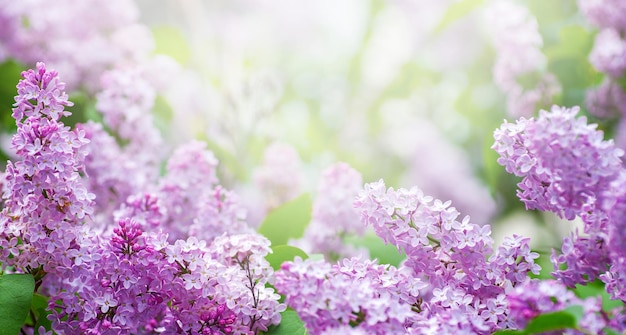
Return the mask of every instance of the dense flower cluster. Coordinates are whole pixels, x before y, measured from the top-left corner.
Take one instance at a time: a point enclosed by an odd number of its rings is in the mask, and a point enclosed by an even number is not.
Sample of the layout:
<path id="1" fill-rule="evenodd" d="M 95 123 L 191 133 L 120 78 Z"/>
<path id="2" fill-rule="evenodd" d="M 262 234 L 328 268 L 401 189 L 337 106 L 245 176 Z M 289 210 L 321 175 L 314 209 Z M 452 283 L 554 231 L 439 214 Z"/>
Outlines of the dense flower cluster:
<path id="1" fill-rule="evenodd" d="M 58 333 L 111 334 L 165 333 L 212 334 L 257 334 L 280 321 L 280 314 L 285 308 L 272 288 L 268 286 L 274 270 L 264 258 L 270 251 L 269 240 L 247 229 L 234 195 L 220 187 L 214 171 L 218 161 L 199 143 L 193 142 L 180 148 L 168 164 L 168 175 L 141 193 L 136 189 L 112 212 L 106 213 L 111 204 L 98 208 L 104 212 L 94 213 L 94 195 L 86 191 L 90 174 L 78 174 L 85 167 L 86 143 L 85 129 L 105 131 L 90 124 L 71 130 L 58 120 L 65 115 L 64 106 L 71 105 L 56 72 L 46 70 L 44 63 L 38 63 L 36 70 L 25 71 L 19 85 L 13 114 L 18 124 L 18 131 L 13 140 L 13 147 L 22 160 L 9 162 L 5 176 L 0 246 L 4 271 L 33 274 L 37 282 L 37 291 L 48 295 L 53 330 Z M 184 213 L 190 217 L 181 232 L 171 229 L 176 216 Z M 170 239 L 162 228 L 170 230 L 180 238 Z M 115 218 L 116 225 L 110 226 L 111 216 Z"/>
<path id="2" fill-rule="evenodd" d="M 64 91 L 65 85 L 59 81 L 56 71 L 48 71 L 43 63 L 38 63 L 36 69 L 22 72 L 23 79 L 19 83 L 13 115 L 17 122 L 17 132 L 13 137 L 11 145 L 21 160 L 8 163 L 5 175 L 2 212 L 0 216 L 0 245 L 4 268 L 13 266 L 15 271 L 33 273 L 39 281 L 45 273 L 61 274 L 70 271 L 82 225 L 93 211 L 93 194 L 89 193 L 81 181 L 79 171 L 83 168 L 84 148 L 88 142 L 83 131 L 72 131 L 59 120 L 69 114 L 63 107 L 72 105 Z"/>
<path id="3" fill-rule="evenodd" d="M 412 308 L 420 308 L 415 297 L 420 296 L 419 292 L 427 286 L 419 280 L 412 280 L 407 268 L 399 269 L 389 266 L 377 264 L 373 261 L 356 258 L 348 258 L 332 266 L 324 261 L 303 260 L 298 258 L 293 262 L 284 263 L 281 271 L 277 272 L 275 286 L 277 290 L 286 296 L 286 303 L 296 310 L 312 335 L 325 333 L 338 334 L 343 327 L 350 326 L 367 334 L 400 334 L 405 332 L 404 324 L 413 316 Z"/>
<path id="4" fill-rule="evenodd" d="M 552 259 L 556 270 L 554 275 L 565 284 L 572 287 L 576 284 L 583 284 L 599 278 L 605 282 L 607 290 L 614 298 L 623 300 L 626 296 L 624 281 L 626 270 L 624 263 L 624 203 L 624 182 L 626 174 L 621 159 L 623 151 L 615 146 L 612 140 L 603 141 L 603 132 L 596 130 L 596 125 L 588 125 L 584 117 L 575 118 L 579 108 L 568 109 L 555 106 L 550 112 L 542 111 L 537 119 L 521 119 L 516 124 L 505 123 L 495 133 L 495 143 L 492 147 L 501 155 L 498 161 L 507 171 L 523 178 L 519 185 L 518 195 L 528 208 L 550 211 L 568 219 L 580 217 L 584 223 L 583 231 L 573 233 L 564 239 L 560 254 L 554 253 Z"/>
<path id="5" fill-rule="evenodd" d="M 509 237 L 494 251 L 490 227 L 472 224 L 467 216 L 458 221 L 459 214 L 454 207 L 450 207 L 450 202 L 443 202 L 424 195 L 418 188 L 393 190 L 387 189 L 382 181 L 367 184 L 355 201 L 355 206 L 359 209 L 363 223 L 373 227 L 377 235 L 406 254 L 403 266 L 409 268 L 413 277 L 427 283 L 428 293 L 411 297 L 420 302 L 416 305 L 419 317 L 409 328 L 418 333 L 427 329 L 445 333 L 448 329 L 446 325 L 461 323 L 471 319 L 462 329 L 469 334 L 487 334 L 495 330 L 512 326 L 509 322 L 507 308 L 504 298 L 510 289 L 525 281 L 529 272 L 537 274 L 541 268 L 533 262 L 539 255 L 529 249 L 529 239 L 518 236 Z"/>
<path id="6" fill-rule="evenodd" d="M 467 334 L 487 334 L 497 329 L 515 326 L 509 322 L 505 296 L 508 291 L 526 280 L 528 272 L 538 273 L 539 267 L 533 262 L 539 255 L 529 250 L 528 239 L 516 236 L 508 239 L 493 253 L 489 226 L 480 227 L 470 223 L 468 216 L 458 222 L 458 212 L 450 205 L 423 195 L 419 189 L 386 190 L 383 181 L 365 185 L 355 202 L 364 223 L 373 226 L 375 231 L 383 240 L 396 246 L 407 255 L 406 260 L 400 268 L 387 267 L 357 259 L 347 260 L 335 266 L 319 261 L 300 261 L 285 263 L 277 275 L 276 288 L 287 297 L 287 303 L 297 311 L 313 334 L 320 334 L 331 329 L 349 324 L 375 334 L 404 332 L 419 334 L 424 332 L 443 333 L 454 328 Z M 348 287 L 360 288 L 346 291 Z"/>
<path id="7" fill-rule="evenodd" d="M 500 155 L 498 163 L 504 166 L 508 172 L 524 178 L 519 184 L 518 196 L 525 203 L 527 208 L 551 211 L 568 219 L 572 219 L 578 214 L 583 212 L 583 207 L 590 206 L 603 200 L 610 185 L 618 176 L 622 169 L 620 157 L 624 153 L 615 147 L 612 141 L 604 141 L 602 132 L 596 130 L 596 125 L 588 125 L 585 117 L 575 118 L 579 110 L 577 107 L 569 109 L 555 106 L 550 113 L 542 110 L 537 120 L 521 118 L 514 124 L 506 122 L 494 133 L 495 143 L 492 148 Z"/>
<path id="8" fill-rule="evenodd" d="M 523 329 L 542 314 L 575 310 L 582 313 L 574 328 L 546 334 L 611 334 L 626 331 L 626 173 L 620 148 L 573 108 L 556 107 L 526 119 L 560 91 L 561 64 L 542 52 L 543 40 L 531 11 L 511 0 L 496 0 L 473 12 L 487 14 L 494 49 L 479 59 L 493 61 L 494 84 L 505 93 L 508 115 L 525 116 L 514 123 L 505 122 L 494 134 L 498 163 L 521 180 L 517 194 L 527 208 L 551 212 L 564 219 L 580 219 L 583 227 L 564 238 L 559 250 L 552 253 L 555 280 L 529 279 L 540 272 L 529 238 L 514 235 L 495 246 L 488 224 L 496 206 L 470 166 L 476 160 L 459 154 L 455 143 L 471 137 L 463 130 L 451 140 L 445 130 L 413 110 L 432 106 L 415 93 L 424 83 L 411 87 L 411 98 L 386 101 L 387 91 L 395 91 L 396 80 L 378 69 L 425 74 L 425 83 L 450 80 L 427 72 L 428 63 L 412 51 L 424 41 L 409 46 L 399 37 L 394 60 L 384 62 L 381 41 L 411 29 L 401 9 L 413 7 L 407 3 L 378 5 L 352 17 L 370 18 L 373 26 L 348 49 L 363 49 L 343 60 L 361 64 L 336 78 L 323 72 L 278 84 L 273 75 L 229 93 L 217 103 L 205 88 L 229 85 L 229 79 L 216 76 L 203 85 L 198 73 L 192 75 L 170 57 L 150 54 L 155 44 L 148 28 L 138 23 L 138 9 L 133 0 L 93 1 L 0 0 L 0 62 L 10 68 L 33 64 L 35 68 L 21 73 L 12 113 L 18 127 L 4 153 L 12 157 L 1 176 L 0 247 L 0 275 L 35 279 L 33 304 L 25 322 L 17 325 L 23 334 L 139 334 L 270 335 L 282 330 L 281 319 L 289 317 L 311 335 L 352 334 L 434 334 L 487 335 L 500 330 Z M 290 246 L 277 246 L 253 229 L 263 216 L 308 189 L 302 177 L 303 163 L 296 148 L 278 141 L 309 126 L 337 121 L 344 132 L 329 140 L 351 143 L 341 149 L 367 148 L 351 144 L 373 133 L 386 141 L 378 143 L 401 161 L 390 165 L 409 165 L 404 176 L 416 175 L 422 188 L 388 188 L 383 180 L 363 185 L 361 174 L 343 162 L 323 170 L 313 201 L 311 219 L 302 236 L 290 236 L 289 243 L 315 255 L 309 256 Z M 626 5 L 620 0 L 579 0 L 578 5 L 590 23 L 599 29 L 589 59 L 595 69 L 605 74 L 603 84 L 585 92 L 590 113 L 603 118 L 626 114 Z M 219 162 L 208 147 L 221 149 L 227 162 L 239 168 L 249 163 L 240 145 L 269 143 L 259 167 L 245 179 L 218 169 Z M 359 249 L 346 242 L 367 232 L 369 228 L 404 259 L 390 266 L 368 258 L 379 246 Z M 485 83 L 463 72 L 451 87 L 464 92 L 446 106 L 429 110 L 430 115 L 463 103 L 478 105 Z M 40 60 L 61 69 L 71 80 L 68 90 L 80 94 L 84 114 L 63 123 L 71 106 L 64 82 Z M 454 12 L 444 10 L 455 1 L 442 1 L 424 14 L 442 19 L 437 28 L 431 23 L 434 41 Z M 272 110 L 292 123 L 283 130 L 261 121 Z M 607 289 L 608 295 L 580 299 L 578 284 Z M 226 186 L 257 194 L 247 214 L 237 194 Z M 228 119 L 214 114 L 210 124 L 194 123 L 197 111 L 230 113 Z M 232 42 L 212 41 L 228 55 L 237 53 L 226 44 L 251 43 L 233 35 Z M 181 135 L 161 132 L 164 123 L 191 130 Z M 370 117 L 383 122 L 372 129 L 347 126 L 371 123 Z M 470 112 L 457 115 L 453 128 L 464 125 Z M 306 167 L 306 174 L 316 172 L 323 158 Z M 582 99 L 582 89 L 574 98 L 568 88 L 563 99 Z M 342 113 L 355 107 L 373 111 L 369 113 Z M 626 120 L 615 129 L 626 139 Z M 405 108 L 405 117 L 382 115 Z M 240 26 L 227 17 L 217 25 Z M 459 215 L 471 206 L 473 220 Z M 420 34 L 406 33 L 416 40 L 431 40 Z M 286 206 L 267 223 L 294 208 Z M 236 63 L 207 60 L 227 68 Z M 298 44 L 310 44 L 297 30 Z M 392 21 L 397 23 L 391 31 L 381 27 Z M 43 298 L 48 303 L 44 311 L 38 307 Z"/>

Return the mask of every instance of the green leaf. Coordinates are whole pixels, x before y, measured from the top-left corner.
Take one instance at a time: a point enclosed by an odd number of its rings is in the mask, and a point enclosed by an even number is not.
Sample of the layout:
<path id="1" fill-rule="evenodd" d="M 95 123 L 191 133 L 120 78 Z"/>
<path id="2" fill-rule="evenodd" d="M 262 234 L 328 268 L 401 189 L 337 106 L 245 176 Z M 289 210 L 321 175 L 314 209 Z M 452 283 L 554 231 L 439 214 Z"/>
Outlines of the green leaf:
<path id="1" fill-rule="evenodd" d="M 517 330 L 499 330 L 501 331 L 497 331 L 492 335 L 523 335 L 528 334 L 523 331 Z"/>
<path id="2" fill-rule="evenodd" d="M 377 258 L 380 264 L 389 264 L 397 267 L 405 258 L 404 254 L 398 251 L 397 247 L 389 244 L 385 244 L 381 238 L 371 232 L 362 237 L 353 236 L 345 238 L 343 242 L 357 246 L 368 248 L 370 254 L 370 258 Z"/>
<path id="3" fill-rule="evenodd" d="M 309 256 L 302 250 L 296 247 L 291 246 L 287 245 L 279 245 L 272 247 L 272 252 L 265 257 L 275 271 L 278 270 L 285 261 L 291 261 L 297 256 L 302 257 L 300 258 L 305 259 Z"/>
<path id="4" fill-rule="evenodd" d="M 0 330 L 2 330 L 2 334 L 18 334 L 26 320 L 29 312 L 33 295 L 35 285 L 33 276 L 29 274 L 5 274 L 0 277 Z"/>
<path id="5" fill-rule="evenodd" d="M 260 226 L 258 231 L 272 242 L 272 245 L 286 245 L 290 238 L 298 238 L 302 237 L 305 229 L 311 219 L 312 203 L 310 196 L 306 193 L 297 198 L 286 203 L 270 212 Z"/>
<path id="6" fill-rule="evenodd" d="M 436 27 L 434 31 L 438 33 L 442 31 L 454 22 L 470 13 L 470 12 L 484 3 L 484 0 L 461 0 L 453 3 L 448 7 L 442 18 Z"/>
<path id="7" fill-rule="evenodd" d="M 34 294 L 32 302 L 31 307 L 37 319 L 34 329 L 37 330 L 41 325 L 47 330 L 51 330 L 52 326 L 51 321 L 46 318 L 51 313 L 47 310 L 48 304 L 48 298 L 39 294 Z"/>
<path id="8" fill-rule="evenodd" d="M 21 78 L 21 72 L 27 68 L 22 65 L 10 60 L 0 63 L 0 128 L 5 131 L 13 132 L 16 128 L 16 123 L 12 116 L 12 106 L 15 102 L 14 98 L 17 94 L 16 86 Z"/>
<path id="9" fill-rule="evenodd" d="M 564 329 L 574 329 L 577 327 L 578 321 L 583 315 L 583 311 L 581 306 L 571 306 L 561 311 L 544 314 L 538 316 L 529 322 L 525 330 L 529 334 L 536 334 L 549 331 Z"/>
<path id="10" fill-rule="evenodd" d="M 295 311 L 291 309 L 288 309 L 281 313 L 281 323 L 277 326 L 271 326 L 266 333 L 268 335 L 306 335 L 308 334 L 304 324 Z"/>
<path id="11" fill-rule="evenodd" d="M 605 335 L 619 335 L 621 334 L 616 331 L 612 329 L 608 328 L 603 328 L 602 330 Z"/>
<path id="12" fill-rule="evenodd" d="M 181 64 L 186 64 L 190 57 L 190 51 L 187 43 L 184 37 L 179 30 L 174 27 L 168 26 L 160 26 L 152 28 L 152 30 L 156 45 L 155 52 L 157 54 L 163 54 L 171 57 Z"/>

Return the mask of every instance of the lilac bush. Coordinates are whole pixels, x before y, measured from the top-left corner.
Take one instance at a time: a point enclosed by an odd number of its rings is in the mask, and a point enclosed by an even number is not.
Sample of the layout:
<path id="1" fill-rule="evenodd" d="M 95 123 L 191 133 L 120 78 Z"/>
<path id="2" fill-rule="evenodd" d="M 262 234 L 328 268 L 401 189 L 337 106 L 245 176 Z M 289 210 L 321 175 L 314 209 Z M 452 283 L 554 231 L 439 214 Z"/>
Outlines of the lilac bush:
<path id="1" fill-rule="evenodd" d="M 1 243 L 4 273 L 31 273 L 36 281 L 36 291 L 50 296 L 49 308 L 53 331 L 60 333 L 118 334 L 159 333 L 232 334 L 255 334 L 278 322 L 285 305 L 278 302 L 280 297 L 268 284 L 274 270 L 263 257 L 270 251 L 268 239 L 243 227 L 237 204 L 229 193 L 218 185 L 214 170 L 217 160 L 198 143 L 191 143 L 174 156 L 160 187 L 154 185 L 153 192 L 130 196 L 115 213 L 115 223 L 93 224 L 93 220 L 113 220 L 102 215 L 94 215 L 94 194 L 87 192 L 89 174 L 85 174 L 85 146 L 89 142 L 82 127 L 72 131 L 59 120 L 68 114 L 62 107 L 71 105 L 56 72 L 47 70 L 43 63 L 38 63 L 36 70 L 25 71 L 19 85 L 13 115 L 19 125 L 12 144 L 21 160 L 8 164 L 4 186 Z M 186 223 L 191 231 L 206 231 L 199 240 L 185 231 L 171 230 L 169 213 L 192 213 L 194 219 Z M 182 239 L 169 240 L 165 228 Z M 176 185 L 166 179 L 178 173 Z M 185 177 L 188 183 L 180 183 Z"/>
<path id="2" fill-rule="evenodd" d="M 225 89 L 230 78 L 211 78 L 206 85 L 169 57 L 150 54 L 162 41 L 138 21 L 138 8 L 132 0 L 78 4 L 32 0 L 21 3 L 0 0 L 0 58 L 3 68 L 34 67 L 21 73 L 11 115 L 13 124 L 0 129 L 11 136 L 9 145 L 0 143 L 1 152 L 10 158 L 2 175 L 0 233 L 0 326 L 25 334 L 201 334 L 213 335 L 446 334 L 614 334 L 626 332 L 626 226 L 626 173 L 623 162 L 623 119 L 615 126 L 601 119 L 620 119 L 625 110 L 625 6 L 618 1 L 578 1 L 570 22 L 589 21 L 590 27 L 544 32 L 545 15 L 532 6 L 506 0 L 491 3 L 442 1 L 424 13 L 442 16 L 439 25 L 429 21 L 420 26 L 405 17 L 414 4 L 404 1 L 371 6 L 372 26 L 361 47 L 345 46 L 340 58 L 358 60 L 340 75 L 325 73 L 334 66 L 320 65 L 306 75 L 294 75 L 293 69 L 259 76 L 285 82 L 242 86 L 241 92 Z M 527 211 L 547 212 L 564 221 L 578 220 L 581 224 L 557 244 L 551 255 L 526 237 L 513 233 L 496 243 L 489 219 L 518 210 L 498 187 L 516 180 L 518 199 Z M 489 41 L 457 59 L 429 59 L 414 51 L 431 46 L 426 40 L 441 40 L 460 14 L 489 19 Z M 445 112 L 446 108 L 498 109 L 520 119 L 503 122 L 486 144 L 497 154 L 491 165 L 472 154 L 460 155 L 479 136 L 467 130 L 477 115 Z M 334 163 L 336 153 L 300 152 L 306 140 L 294 146 L 283 141 L 290 133 L 339 143 L 347 163 Z M 256 70 L 263 67 L 237 56 L 242 36 L 233 34 L 213 42 L 225 49 L 220 66 L 230 70 L 236 60 Z M 413 173 L 424 187 L 401 188 L 393 176 L 372 183 L 373 173 L 364 168 L 376 165 L 410 180 Z M 457 71 L 464 65 L 487 61 L 492 71 L 477 75 L 469 71 L 448 78 L 427 67 Z M 395 59 L 381 61 L 381 42 L 391 35 L 413 39 L 394 44 Z M 289 50 L 315 58 L 299 33 L 284 30 L 280 38 L 296 37 Z M 210 127 L 198 120 L 197 110 L 228 110 L 230 118 L 211 114 Z M 581 55 L 586 63 L 574 71 L 563 71 L 571 61 L 580 62 Z M 161 129 L 169 123 L 189 132 L 181 135 Z M 502 102 L 486 93 L 492 86 L 503 93 Z M 219 22 L 239 27 L 232 12 Z M 569 75 L 594 77 L 574 86 Z M 321 177 L 315 188 L 306 179 L 320 170 Z M 233 141 L 231 148 L 215 134 L 216 128 Z M 366 116 L 337 111 L 352 108 L 367 110 Z M 395 85 L 410 81 L 409 98 Z M 541 266 L 548 257 L 555 267 L 550 275 Z M 285 128 L 270 124 L 273 117 L 287 121 Z M 571 36 L 580 37 L 580 44 L 563 46 Z M 572 50 L 587 42 L 589 49 L 572 55 Z M 243 146 L 266 151 L 257 158 Z M 550 216 L 532 212 L 549 227 Z M 396 79 L 371 64 L 399 73 Z M 12 293 L 11 279 L 25 284 Z M 258 165 L 248 173 L 246 164 L 258 158 Z M 356 157 L 366 149 L 371 152 L 364 162 Z M 51 64 L 70 80 L 67 87 Z M 282 11 L 274 18 L 295 21 Z M 456 118 L 447 129 L 440 120 Z M 317 60 L 331 63 L 331 53 Z M 470 45 L 457 37 L 461 50 Z M 567 107 L 585 102 L 587 109 Z M 462 216 L 460 212 L 478 213 L 477 217 Z M 260 1 L 251 7 L 268 9 Z M 415 30 L 430 30 L 428 38 Z M 428 100 L 416 92 L 434 94 Z M 330 8 L 320 5 L 325 18 Z"/>

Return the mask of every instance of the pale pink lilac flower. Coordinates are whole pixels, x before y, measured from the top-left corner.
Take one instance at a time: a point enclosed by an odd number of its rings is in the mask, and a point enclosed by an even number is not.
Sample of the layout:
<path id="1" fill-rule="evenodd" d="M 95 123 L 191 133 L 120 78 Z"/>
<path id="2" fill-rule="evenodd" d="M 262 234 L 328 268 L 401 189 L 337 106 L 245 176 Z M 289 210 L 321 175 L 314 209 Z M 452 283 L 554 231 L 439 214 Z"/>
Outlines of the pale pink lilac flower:
<path id="1" fill-rule="evenodd" d="M 560 92 L 560 85 L 554 76 L 546 70 L 547 61 L 541 50 L 543 41 L 538 29 L 537 20 L 528 9 L 512 1 L 504 0 L 492 3 L 486 10 L 486 16 L 489 23 L 488 29 L 492 33 L 496 54 L 496 61 L 493 69 L 494 83 L 507 95 L 507 113 L 515 117 L 524 116 L 531 116 L 538 106 L 545 105 L 555 95 Z"/>
<path id="2" fill-rule="evenodd" d="M 580 9 L 583 14 L 591 23 L 600 28 L 613 28 L 622 31 L 626 31 L 626 3 L 620 0 L 578 0 L 577 2 Z"/>
<path id="3" fill-rule="evenodd" d="M 592 65 L 599 71 L 607 74 L 613 78 L 621 78 L 626 70 L 626 40 L 617 29 L 608 28 L 600 31 L 596 36 L 594 46 L 589 56 L 589 59 Z"/>
<path id="4" fill-rule="evenodd" d="M 351 235 L 361 236 L 365 233 L 366 228 L 358 219 L 358 214 L 353 207 L 354 198 L 358 193 L 362 186 L 361 174 L 345 163 L 336 163 L 323 171 L 321 179 L 318 184 L 317 194 L 314 201 L 311 221 L 308 225 L 302 238 L 291 242 L 308 253 L 322 253 L 331 259 L 336 259 L 358 255 L 368 251 L 349 246 L 343 241 L 343 237 Z"/>
<path id="5" fill-rule="evenodd" d="M 133 0 L 95 1 L 83 1 L 79 3 L 65 0 L 52 2 L 37 0 L 11 1 L 4 0 L 0 3 L 0 17 L 6 18 L 3 22 L 3 30 L 9 33 L 0 34 L 5 55 L 26 64 L 31 65 L 38 61 L 44 61 L 63 73 L 65 77 L 72 85 L 72 89 L 82 86 L 92 92 L 98 89 L 100 76 L 103 71 L 113 68 L 116 64 L 133 63 L 148 57 L 155 45 L 148 28 L 138 24 L 139 12 Z"/>
<path id="6" fill-rule="evenodd" d="M 265 203 L 264 206 L 266 211 L 275 208 L 300 194 L 302 185 L 302 177 L 301 172 L 302 164 L 298 153 L 295 148 L 287 144 L 277 142 L 266 148 L 264 152 L 262 165 L 256 168 L 253 173 L 254 183 L 257 188 L 262 192 Z"/>

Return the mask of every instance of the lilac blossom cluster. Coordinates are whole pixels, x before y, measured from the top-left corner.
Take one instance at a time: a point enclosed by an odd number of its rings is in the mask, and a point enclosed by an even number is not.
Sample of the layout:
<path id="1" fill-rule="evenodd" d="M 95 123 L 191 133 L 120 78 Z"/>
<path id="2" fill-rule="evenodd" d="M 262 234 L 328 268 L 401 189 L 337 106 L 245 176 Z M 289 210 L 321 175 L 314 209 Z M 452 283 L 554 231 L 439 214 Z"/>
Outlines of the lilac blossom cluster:
<path id="1" fill-rule="evenodd" d="M 414 298 L 419 296 L 419 291 L 427 286 L 419 280 L 413 280 L 407 268 L 400 269 L 390 266 L 376 264 L 374 261 L 357 258 L 345 258 L 334 266 L 322 260 L 317 261 L 297 259 L 293 262 L 286 262 L 276 274 L 275 288 L 286 297 L 285 302 L 297 311 L 311 335 L 326 334 L 338 334 L 342 328 L 349 326 L 366 334 L 399 334 L 405 332 L 404 324 L 413 314 L 411 300 L 418 301 Z"/>
<path id="2" fill-rule="evenodd" d="M 21 160 L 8 163 L 3 184 L 3 209 L 1 215 L 0 249 L 3 273 L 33 273 L 37 283 L 36 292 L 50 296 L 48 309 L 53 331 L 60 333 L 107 334 L 176 333 L 221 335 L 228 334 L 256 334 L 279 322 L 286 305 L 278 302 L 280 297 L 269 285 L 274 271 L 264 257 L 271 251 L 269 240 L 248 229 L 235 195 L 219 186 L 215 172 L 217 160 L 197 141 L 180 148 L 171 158 L 164 177 L 140 191 L 136 189 L 114 210 L 107 212 L 111 206 L 95 206 L 101 200 L 88 191 L 90 172 L 98 173 L 86 158 L 89 154 L 87 130 L 97 130 L 110 138 L 103 128 L 90 124 L 71 130 L 59 120 L 70 113 L 63 108 L 71 105 L 56 72 L 47 70 L 43 63 L 38 63 L 36 70 L 23 71 L 13 114 L 19 128 L 11 143 Z M 174 230 L 176 215 L 190 214 L 183 230 Z M 167 236 L 170 229 L 176 238 Z"/>
<path id="3" fill-rule="evenodd" d="M 399 268 L 380 265 L 356 258 L 345 260 L 333 266 L 322 261 L 300 260 L 284 263 L 282 269 L 276 273 L 276 289 L 286 295 L 286 302 L 297 311 L 313 335 L 327 333 L 350 325 L 369 334 L 405 333 L 410 334 L 440 334 L 454 331 L 463 334 L 489 334 L 498 329 L 515 327 L 508 317 L 507 293 L 526 279 L 529 272 L 538 273 L 540 267 L 533 262 L 539 255 L 530 251 L 529 239 L 516 236 L 509 238 L 494 252 L 489 226 L 478 226 L 469 222 L 469 217 L 458 220 L 459 213 L 450 205 L 423 195 L 419 189 L 387 189 L 382 181 L 367 184 L 354 201 L 363 223 L 373 227 L 377 235 L 406 254 L 406 259 Z"/>
<path id="4" fill-rule="evenodd" d="M 22 72 L 23 78 L 17 86 L 19 95 L 15 98 L 13 116 L 17 122 L 17 131 L 12 140 L 12 147 L 21 160 L 8 163 L 4 177 L 2 201 L 3 207 L 0 217 L 0 246 L 3 270 L 8 267 L 13 271 L 32 273 L 38 281 L 47 273 L 64 274 L 71 271 L 71 263 L 79 249 L 77 245 L 82 225 L 92 213 L 94 195 L 86 189 L 80 178 L 87 140 L 81 130 L 71 130 L 60 121 L 61 117 L 71 114 L 63 108 L 72 104 L 64 90 L 65 84 L 60 82 L 55 71 L 47 71 L 43 63 L 37 63 L 36 69 Z"/>
<path id="5" fill-rule="evenodd" d="M 269 241 L 258 235 L 247 235 L 225 236 L 211 245 L 192 237 L 169 244 L 164 233 L 144 233 L 139 225 L 132 217 L 119 221 L 111 236 L 107 238 L 94 236 L 81 247 L 81 261 L 74 266 L 72 273 L 51 293 L 50 308 L 53 312 L 53 327 L 55 331 L 71 333 L 78 330 L 90 334 L 168 333 L 205 334 L 255 334 L 280 321 L 280 313 L 286 307 L 278 302 L 279 296 L 273 289 L 265 286 L 272 270 L 264 257 L 269 250 Z"/>
<path id="6" fill-rule="evenodd" d="M 599 278 L 605 282 L 607 291 L 616 299 L 626 300 L 624 256 L 624 204 L 625 200 L 624 185 L 626 174 L 622 162 L 623 151 L 615 146 L 612 140 L 603 140 L 603 133 L 596 129 L 596 125 L 589 125 L 584 117 L 577 117 L 578 107 L 570 109 L 554 106 L 550 112 L 542 111 L 537 119 L 521 119 L 514 124 L 505 122 L 494 134 L 495 142 L 493 149 L 501 155 L 498 161 L 509 172 L 523 178 L 519 185 L 518 195 L 528 208 L 549 211 L 570 220 L 578 216 L 584 223 L 582 232 L 577 231 L 564 238 L 560 253 L 554 252 L 552 258 L 555 268 L 553 275 L 567 286 L 572 287 L 576 284 L 585 284 Z"/>

